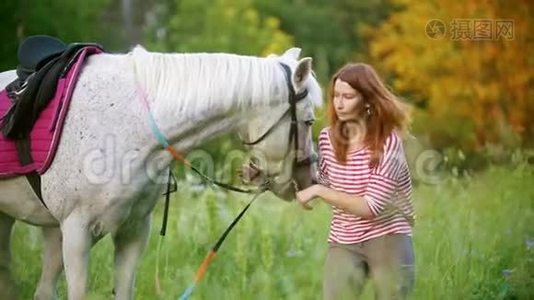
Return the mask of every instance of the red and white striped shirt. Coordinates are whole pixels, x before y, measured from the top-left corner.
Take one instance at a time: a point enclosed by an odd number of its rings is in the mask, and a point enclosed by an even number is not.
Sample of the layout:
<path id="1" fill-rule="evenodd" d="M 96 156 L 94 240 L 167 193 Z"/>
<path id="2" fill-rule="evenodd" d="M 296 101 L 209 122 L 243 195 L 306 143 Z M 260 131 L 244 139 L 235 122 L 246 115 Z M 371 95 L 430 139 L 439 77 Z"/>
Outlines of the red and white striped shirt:
<path id="1" fill-rule="evenodd" d="M 397 233 L 412 234 L 411 226 L 407 219 L 415 218 L 412 200 L 412 187 L 410 175 L 401 139 L 394 131 L 387 139 L 384 146 L 383 155 L 377 167 L 372 169 L 369 167 L 370 159 L 370 153 L 367 147 L 348 152 L 346 164 L 339 163 L 335 157 L 334 149 L 330 141 L 330 128 L 324 128 L 319 134 L 319 179 L 320 183 L 334 190 L 363 197 L 374 216 L 372 219 L 363 219 L 334 206 L 328 242 L 344 244 L 350 244 L 357 243 L 388 234 Z"/>

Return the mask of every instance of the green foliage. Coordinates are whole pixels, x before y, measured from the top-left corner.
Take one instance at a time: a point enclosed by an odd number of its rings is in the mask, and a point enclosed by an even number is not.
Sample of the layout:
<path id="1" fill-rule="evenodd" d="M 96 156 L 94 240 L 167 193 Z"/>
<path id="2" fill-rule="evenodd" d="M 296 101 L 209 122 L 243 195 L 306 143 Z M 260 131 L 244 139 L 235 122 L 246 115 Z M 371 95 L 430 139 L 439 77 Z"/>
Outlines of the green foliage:
<path id="1" fill-rule="evenodd" d="M 325 0 L 292 1 L 278 0 L 240 0 L 236 1 L 222 0 L 167 0 L 159 3 L 155 10 L 157 18 L 145 35 L 151 46 L 163 51 L 225 51 L 243 54 L 262 55 L 281 52 L 293 44 L 304 49 L 305 55 L 314 57 L 316 70 L 321 81 L 325 82 L 334 70 L 350 60 L 365 60 L 367 47 L 363 40 L 359 29 L 364 25 L 376 26 L 388 16 L 391 6 L 388 1 L 378 0 L 359 2 L 344 0 L 329 1 Z"/>
<path id="2" fill-rule="evenodd" d="M 470 178 L 446 177 L 439 184 L 431 186 L 421 185 L 414 191 L 417 217 L 414 235 L 416 258 L 416 285 L 413 299 L 532 299 L 534 295 L 534 205 L 533 166 L 519 164 L 513 168 L 496 167 Z M 302 210 L 298 205 L 285 203 L 270 196 L 261 196 L 232 233 L 209 268 L 205 278 L 196 288 L 192 299 L 320 299 L 322 271 L 327 245 L 326 240 L 331 212 L 325 205 L 318 205 L 310 212 Z M 159 226 L 163 205 L 157 205 L 151 239 L 139 268 L 136 289 L 138 299 L 176 299 L 190 283 L 200 263 L 221 232 L 246 203 L 247 197 L 211 191 L 195 192 L 186 185 L 182 184 L 172 203 L 168 231 L 160 255 L 160 276 L 163 294 L 155 295 L 154 280 Z M 14 269 L 22 292 L 21 299 L 30 299 L 39 277 L 40 237 L 38 229 L 17 223 L 14 232 Z M 111 240 L 107 237 L 94 248 L 91 255 L 90 299 L 107 299 L 111 297 L 113 256 Z M 65 299 L 65 283 L 62 277 L 59 292 L 60 298 Z M 368 284 L 363 299 L 372 299 L 372 286 Z M 214 227 L 211 218 L 217 219 L 218 225 Z M 214 218 L 214 206 L 218 210 Z"/>
<path id="3" fill-rule="evenodd" d="M 254 55 L 266 55 L 272 53 L 280 53 L 292 44 L 292 37 L 279 29 L 279 19 L 268 16 L 262 17 L 254 6 L 252 0 L 214 0 L 178 0 L 167 3 L 166 8 L 172 7 L 171 13 L 166 9 L 158 9 L 158 19 L 163 20 L 155 23 L 147 33 L 147 39 L 150 46 L 162 51 L 185 52 L 225 52 Z"/>
<path id="4" fill-rule="evenodd" d="M 16 55 L 19 42 L 24 38 L 30 35 L 45 34 L 58 37 L 66 42 L 97 42 L 105 45 L 117 46 L 111 41 L 116 41 L 120 32 L 104 30 L 109 25 L 101 22 L 104 16 L 104 12 L 113 0 L 94 0 L 90 1 L 80 0 L 65 1 L 61 0 L 34 1 L 30 0 L 5 0 L 0 2 L 0 18 L 2 22 L 0 33 L 2 40 L 0 47 L 0 71 L 14 69 L 16 65 Z"/>
<path id="5" fill-rule="evenodd" d="M 342 0 L 296 0 L 292 1 L 282 0 L 255 0 L 261 13 L 275 16 L 281 19 L 281 28 L 295 37 L 295 44 L 305 50 L 304 54 L 314 58 L 316 72 L 321 81 L 326 83 L 335 70 L 351 60 L 361 61 L 365 60 L 367 47 L 361 34 L 359 28 L 365 25 L 376 26 L 387 17 L 391 9 L 389 1 L 383 0 L 362 1 Z"/>

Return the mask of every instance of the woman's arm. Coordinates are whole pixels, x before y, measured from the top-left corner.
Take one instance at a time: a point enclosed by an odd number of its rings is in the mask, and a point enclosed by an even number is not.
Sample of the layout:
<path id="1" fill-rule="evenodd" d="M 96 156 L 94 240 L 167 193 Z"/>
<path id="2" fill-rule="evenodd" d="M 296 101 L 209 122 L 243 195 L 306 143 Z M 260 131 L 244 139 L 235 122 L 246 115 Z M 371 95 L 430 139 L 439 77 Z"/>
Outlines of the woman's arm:
<path id="1" fill-rule="evenodd" d="M 368 219 L 375 217 L 369 208 L 366 200 L 362 197 L 337 191 L 322 185 L 316 184 L 297 193 L 297 199 L 305 209 L 311 209 L 307 202 L 319 197 L 326 203 L 344 210 L 356 216 Z"/>

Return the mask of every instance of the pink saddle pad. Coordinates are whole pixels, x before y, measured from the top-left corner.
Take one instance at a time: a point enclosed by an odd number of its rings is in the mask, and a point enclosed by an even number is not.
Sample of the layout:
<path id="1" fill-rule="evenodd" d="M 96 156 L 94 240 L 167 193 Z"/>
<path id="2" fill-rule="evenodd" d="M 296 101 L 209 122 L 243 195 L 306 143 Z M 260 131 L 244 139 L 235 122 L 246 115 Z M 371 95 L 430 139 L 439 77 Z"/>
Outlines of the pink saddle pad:
<path id="1" fill-rule="evenodd" d="M 0 133 L 0 178 L 17 176 L 26 174 L 35 171 L 41 175 L 48 169 L 52 162 L 58 145 L 60 140 L 64 121 L 67 114 L 73 90 L 74 90 L 78 76 L 87 56 L 102 52 L 98 47 L 86 47 L 81 50 L 75 62 L 67 73 L 65 77 L 59 79 L 55 95 L 44 110 L 43 110 L 31 131 L 30 138 L 30 152 L 34 163 L 23 165 L 20 163 L 15 143 L 11 140 L 7 139 Z M 12 104 L 12 100 L 9 98 L 5 89 L 0 92 L 0 116 L 2 116 L 8 111 Z"/>

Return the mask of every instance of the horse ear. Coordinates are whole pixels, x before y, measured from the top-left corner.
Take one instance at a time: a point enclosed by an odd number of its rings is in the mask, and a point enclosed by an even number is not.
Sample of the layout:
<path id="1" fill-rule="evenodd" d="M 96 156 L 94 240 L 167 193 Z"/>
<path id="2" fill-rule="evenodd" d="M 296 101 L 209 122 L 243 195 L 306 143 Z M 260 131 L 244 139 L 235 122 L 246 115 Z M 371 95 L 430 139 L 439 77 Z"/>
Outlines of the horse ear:
<path id="1" fill-rule="evenodd" d="M 307 57 L 298 61 L 297 65 L 294 72 L 293 73 L 292 78 L 292 82 L 295 89 L 295 93 L 300 91 L 305 87 L 305 83 L 309 77 L 312 71 L 312 59 L 311 57 Z"/>
<path id="2" fill-rule="evenodd" d="M 142 45 L 138 44 L 132 49 L 132 51 L 136 51 L 147 52 L 145 48 Z"/>
<path id="3" fill-rule="evenodd" d="M 285 51 L 285 53 L 283 55 L 291 58 L 295 60 L 297 60 L 299 57 L 302 49 L 294 47 Z"/>

